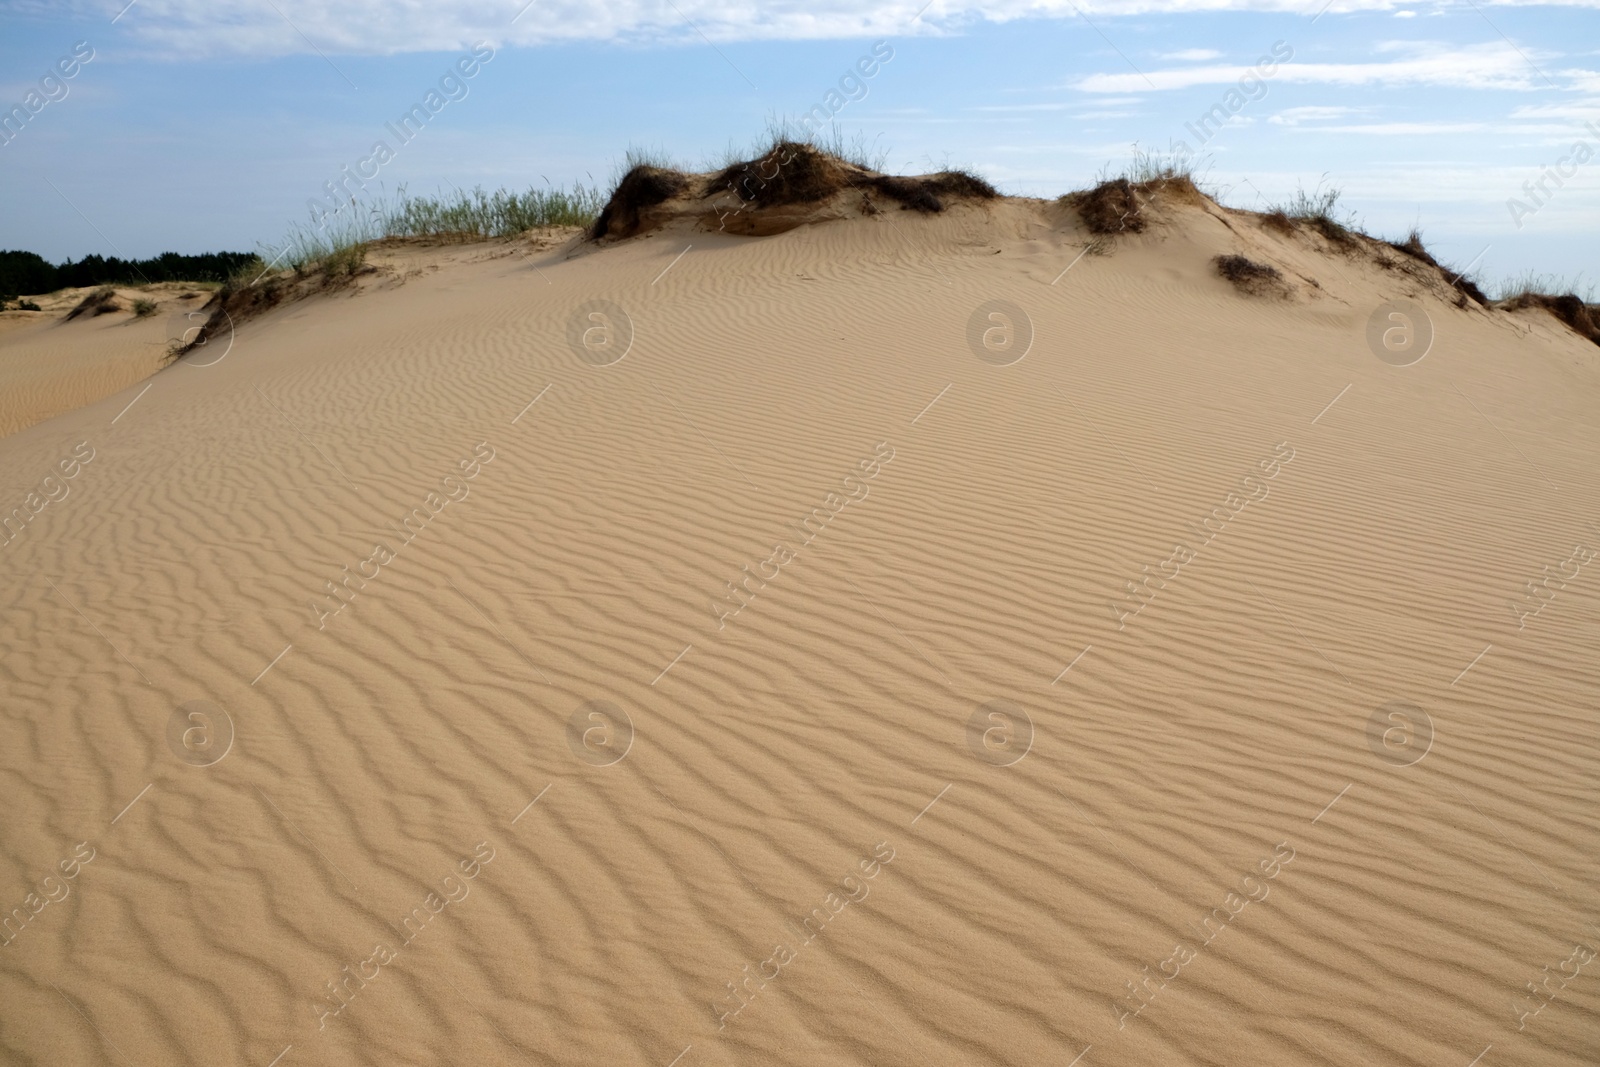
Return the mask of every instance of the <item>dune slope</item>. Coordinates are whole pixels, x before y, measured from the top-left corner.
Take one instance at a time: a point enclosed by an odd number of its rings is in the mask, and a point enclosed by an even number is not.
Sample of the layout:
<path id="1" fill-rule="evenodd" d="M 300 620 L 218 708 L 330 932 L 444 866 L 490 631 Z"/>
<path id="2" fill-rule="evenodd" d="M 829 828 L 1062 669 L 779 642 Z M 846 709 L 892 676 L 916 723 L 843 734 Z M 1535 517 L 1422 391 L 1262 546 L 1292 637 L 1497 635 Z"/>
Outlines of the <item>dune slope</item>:
<path id="1" fill-rule="evenodd" d="M 0 1059 L 13 1064 L 1080 1064 L 1586 1064 L 1600 1045 L 1597 807 L 1600 352 L 1547 316 L 1458 308 L 1446 286 L 1204 204 L 1174 204 L 1147 230 L 1098 247 L 1065 206 L 1008 200 L 957 204 L 935 216 L 890 209 L 759 238 L 710 233 L 683 219 L 612 246 L 459 256 L 363 291 L 289 304 L 243 326 L 221 361 L 184 359 L 138 384 L 0 439 L 4 486 L 0 880 L 10 921 L 0 953 Z M 1276 267 L 1284 289 L 1252 295 L 1219 276 L 1212 260 L 1232 253 Z"/>
<path id="2" fill-rule="evenodd" d="M 208 295 L 199 287 L 174 282 L 116 290 L 114 299 L 99 315 L 89 309 L 68 320 L 73 308 L 96 290 L 84 288 L 68 289 L 40 298 L 40 312 L 0 311 L 0 437 L 106 397 L 148 377 L 168 362 L 173 342 L 185 342 L 207 317 L 199 313 Z M 140 317 L 132 311 L 134 300 L 145 300 L 155 309 Z"/>

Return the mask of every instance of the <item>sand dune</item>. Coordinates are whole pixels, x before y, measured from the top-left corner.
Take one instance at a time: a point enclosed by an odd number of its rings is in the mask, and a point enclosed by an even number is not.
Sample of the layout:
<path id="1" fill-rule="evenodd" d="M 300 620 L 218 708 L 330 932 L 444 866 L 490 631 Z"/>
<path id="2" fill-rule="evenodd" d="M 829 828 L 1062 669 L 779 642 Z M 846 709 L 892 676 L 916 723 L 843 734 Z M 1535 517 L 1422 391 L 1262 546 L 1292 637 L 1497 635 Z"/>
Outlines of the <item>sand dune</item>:
<path id="1" fill-rule="evenodd" d="M 67 289 L 43 299 L 40 312 L 8 311 L 0 314 L 0 436 L 8 435 L 42 420 L 104 398 L 150 376 L 169 361 L 169 341 L 181 342 L 206 319 L 198 314 L 209 294 L 189 285 L 162 283 L 151 286 L 117 291 L 113 312 L 81 315 L 70 321 L 62 320 L 92 289 Z M 131 310 L 134 299 L 147 299 L 157 310 L 139 317 Z"/>
<path id="2" fill-rule="evenodd" d="M 1002 199 L 832 221 L 762 238 L 709 233 L 687 217 L 608 247 L 496 245 L 415 252 L 441 268 L 387 273 L 360 291 L 290 303 L 240 327 L 225 360 L 184 360 L 153 375 L 133 357 L 78 356 L 79 377 L 12 401 L 4 512 L 47 499 L 5 542 L 2 880 L 14 918 L 0 956 L 0 1049 L 16 1064 L 1079 1064 L 1588 1064 L 1600 1050 L 1597 874 L 1597 567 L 1600 351 L 1546 315 L 1458 307 L 1443 281 L 1203 204 L 1169 203 L 1151 229 L 1097 246 L 1066 206 Z M 1397 300 L 1422 309 L 1433 341 L 1419 362 L 1368 348 L 1369 319 Z M 1212 258 L 1233 252 L 1278 267 L 1286 295 L 1249 296 L 1216 274 Z M 14 368 L 103 325 L 91 320 L 0 340 Z"/>

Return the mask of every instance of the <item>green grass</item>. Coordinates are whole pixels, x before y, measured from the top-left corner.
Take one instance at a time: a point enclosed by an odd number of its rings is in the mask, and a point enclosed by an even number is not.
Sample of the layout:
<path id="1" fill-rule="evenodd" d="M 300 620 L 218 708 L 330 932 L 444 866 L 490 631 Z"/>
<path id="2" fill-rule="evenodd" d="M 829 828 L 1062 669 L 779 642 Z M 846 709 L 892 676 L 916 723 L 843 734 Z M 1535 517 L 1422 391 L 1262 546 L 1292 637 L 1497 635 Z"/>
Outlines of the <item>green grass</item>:
<path id="1" fill-rule="evenodd" d="M 598 189 L 577 185 L 572 191 L 533 187 L 521 194 L 503 189 L 490 193 L 479 187 L 468 193 L 456 190 L 453 196 L 413 197 L 402 192 L 397 202 L 376 220 L 384 236 L 469 236 L 483 238 L 512 236 L 535 229 L 555 227 L 582 227 L 591 225 L 605 203 Z"/>
<path id="2" fill-rule="evenodd" d="M 539 228 L 591 225 L 605 202 L 599 189 L 578 184 L 570 190 L 532 187 L 523 193 L 502 189 L 489 193 L 482 188 L 428 196 L 412 195 L 402 186 L 392 198 L 381 194 L 367 203 L 353 202 L 319 227 L 314 218 L 292 228 L 277 248 L 263 247 L 257 264 L 248 264 L 231 279 L 236 285 L 241 275 L 250 274 L 242 283 L 247 285 L 264 270 L 289 268 L 301 273 L 326 267 L 349 274 L 343 257 L 352 249 L 388 237 L 447 237 L 473 239 L 508 237 Z"/>
<path id="3" fill-rule="evenodd" d="M 1270 206 L 1268 213 L 1277 213 L 1294 220 L 1310 223 L 1331 240 L 1350 242 L 1352 232 L 1361 232 L 1353 213 L 1339 209 L 1342 189 L 1328 184 L 1325 175 L 1309 193 L 1301 184 L 1287 202 Z"/>
<path id="4" fill-rule="evenodd" d="M 267 271 L 267 262 L 257 255 L 230 273 L 223 283 L 222 288 L 225 294 L 248 286 Z"/>
<path id="5" fill-rule="evenodd" d="M 334 251 L 320 261 L 321 268 L 327 279 L 337 279 L 354 277 L 365 264 L 368 246 L 364 243 L 358 243 Z"/>
<path id="6" fill-rule="evenodd" d="M 1202 180 L 1201 171 L 1209 166 L 1209 157 L 1197 157 L 1172 150 L 1145 149 L 1134 142 L 1128 164 L 1116 171 L 1111 162 L 1104 163 L 1096 175 L 1092 186 L 1098 186 L 1124 178 L 1132 185 L 1173 182 L 1187 180 L 1198 188 Z"/>
<path id="7" fill-rule="evenodd" d="M 292 227 L 276 247 L 260 246 L 259 259 L 234 272 L 228 283 L 234 288 L 248 286 L 265 272 L 292 268 L 298 275 L 317 270 L 344 270 L 342 256 L 350 249 L 389 237 L 432 237 L 466 239 L 502 238 L 548 227 L 591 227 L 610 195 L 598 185 L 575 184 L 570 190 L 547 185 L 520 192 L 504 189 L 441 192 L 435 195 L 413 195 L 402 185 L 393 196 L 381 192 L 368 201 L 354 201 L 319 225 L 315 216 Z M 888 152 L 859 136 L 848 141 L 836 123 L 829 134 L 805 138 L 791 124 L 769 119 L 766 135 L 757 144 L 776 144 L 785 139 L 800 140 L 871 170 L 881 170 Z M 660 148 L 630 146 L 617 176 L 640 164 L 678 170 L 685 168 Z M 761 151 L 740 152 L 731 144 L 725 156 L 735 162 L 761 157 Z"/>
<path id="8" fill-rule="evenodd" d="M 1130 164 L 1122 176 L 1134 184 L 1161 181 L 1170 181 L 1186 178 L 1192 182 L 1196 180 L 1196 161 L 1193 157 L 1180 155 L 1174 152 L 1162 152 L 1158 150 L 1144 150 L 1135 143 Z"/>
<path id="9" fill-rule="evenodd" d="M 643 166 L 666 170 L 684 170 L 688 168 L 663 148 L 654 146 L 630 145 L 626 151 L 623 160 L 614 169 L 613 184 L 629 171 L 638 166 Z"/>
<path id="10" fill-rule="evenodd" d="M 291 268 L 297 273 L 303 273 L 335 253 L 387 236 L 370 210 L 361 211 L 359 205 L 352 205 L 345 213 L 330 219 L 320 228 L 313 221 L 293 227 L 277 249 L 264 246 L 258 256 L 262 265 L 251 278 L 258 276 L 264 271 Z M 236 272 L 229 280 L 234 283 L 254 264 L 247 264 L 245 269 Z"/>

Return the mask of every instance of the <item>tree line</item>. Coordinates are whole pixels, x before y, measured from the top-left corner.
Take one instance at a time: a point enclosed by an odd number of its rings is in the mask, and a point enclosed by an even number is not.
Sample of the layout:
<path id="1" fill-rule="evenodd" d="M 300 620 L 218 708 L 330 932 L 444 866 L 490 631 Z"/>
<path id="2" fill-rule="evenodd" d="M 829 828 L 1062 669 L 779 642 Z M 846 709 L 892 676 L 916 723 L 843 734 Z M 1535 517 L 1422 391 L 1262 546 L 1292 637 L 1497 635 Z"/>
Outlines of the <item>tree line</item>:
<path id="1" fill-rule="evenodd" d="M 252 253 L 224 252 L 187 255 L 170 252 L 145 260 L 127 260 L 93 254 L 76 261 L 68 260 L 58 265 L 50 263 L 35 253 L 22 251 L 0 251 L 0 298 L 13 299 L 21 295 L 46 294 L 63 288 L 118 284 L 140 284 L 148 282 L 220 282 L 254 258 Z"/>

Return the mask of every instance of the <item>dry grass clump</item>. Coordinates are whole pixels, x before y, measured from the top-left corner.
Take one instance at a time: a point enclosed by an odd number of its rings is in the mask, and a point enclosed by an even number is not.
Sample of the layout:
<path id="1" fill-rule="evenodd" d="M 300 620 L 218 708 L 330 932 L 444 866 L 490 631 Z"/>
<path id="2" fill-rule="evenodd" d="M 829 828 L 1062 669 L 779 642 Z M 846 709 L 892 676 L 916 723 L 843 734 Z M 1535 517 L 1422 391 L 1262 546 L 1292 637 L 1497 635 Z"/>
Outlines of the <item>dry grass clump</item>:
<path id="1" fill-rule="evenodd" d="M 1347 217 L 1341 217 L 1337 207 L 1343 191 L 1320 181 L 1315 190 L 1308 192 L 1302 187 L 1297 188 L 1296 194 L 1287 203 L 1275 206 L 1269 214 L 1273 217 L 1272 225 L 1290 233 L 1298 225 L 1304 225 L 1319 233 L 1330 242 L 1347 250 L 1355 248 L 1357 244 L 1354 234 L 1354 223 Z"/>
<path id="2" fill-rule="evenodd" d="M 838 157 L 801 142 L 777 141 L 757 158 L 734 163 L 708 178 L 699 194 L 706 198 L 728 189 L 744 203 L 757 208 L 821 202 L 853 183 L 851 170 L 860 171 Z"/>
<path id="3" fill-rule="evenodd" d="M 227 329 L 231 329 L 284 303 L 318 293 L 354 285 L 356 277 L 377 272 L 378 268 L 366 264 L 368 246 L 365 242 L 333 248 L 316 260 L 275 271 L 258 256 L 234 271 L 200 310 L 210 312 L 205 323 L 188 344 L 174 347 L 168 355 L 177 358 Z"/>
<path id="4" fill-rule="evenodd" d="M 1317 233 L 1343 252 L 1353 252 L 1360 248 L 1358 237 L 1363 236 L 1352 216 L 1339 210 L 1338 206 L 1342 193 L 1338 187 L 1325 185 L 1325 179 L 1309 192 L 1302 187 L 1286 202 L 1272 206 L 1261 218 L 1262 225 L 1286 236 L 1305 228 Z"/>
<path id="5" fill-rule="evenodd" d="M 1262 225 L 1285 235 L 1292 235 L 1295 231 L 1295 223 L 1281 207 L 1268 212 L 1262 216 Z"/>
<path id="6" fill-rule="evenodd" d="M 923 201 L 925 205 L 921 210 L 938 211 L 943 210 L 943 199 L 996 199 L 999 192 L 986 180 L 968 171 L 960 170 L 945 170 L 929 176 L 910 179 L 896 179 L 886 176 L 878 179 L 878 188 L 887 195 L 894 196 L 887 186 L 894 181 L 909 181 L 917 186 L 919 199 L 924 197 L 931 198 L 932 202 Z"/>
<path id="7" fill-rule="evenodd" d="M 879 176 L 866 183 L 869 189 L 901 204 L 903 208 L 928 213 L 937 213 L 943 210 L 943 203 L 932 189 L 927 186 L 922 179 L 897 176 Z"/>
<path id="8" fill-rule="evenodd" d="M 1355 247 L 1357 243 L 1354 238 L 1352 229 L 1331 216 L 1319 214 L 1311 217 L 1306 220 L 1311 226 L 1325 238 L 1334 244 L 1347 247 Z"/>
<path id="9" fill-rule="evenodd" d="M 984 179 L 965 171 L 948 170 L 927 176 L 906 177 L 882 174 L 847 159 L 833 151 L 803 142 L 779 140 L 755 159 L 733 163 L 707 180 L 700 194 L 705 198 L 729 189 L 745 204 L 757 208 L 821 202 L 851 188 L 875 191 L 909 209 L 930 213 L 942 212 L 948 199 L 994 199 L 999 193 Z"/>
<path id="10" fill-rule="evenodd" d="M 647 164 L 633 166 L 623 177 L 591 227 L 590 235 L 594 240 L 607 236 L 628 237 L 638 231 L 641 223 L 641 211 L 677 196 L 689 186 L 689 177 L 683 173 Z"/>
<path id="11" fill-rule="evenodd" d="M 1136 147 L 1130 165 L 1121 175 L 1111 179 L 1103 169 L 1099 182 L 1092 189 L 1070 193 L 1059 200 L 1075 208 L 1091 233 L 1102 235 L 1144 232 L 1151 220 L 1145 209 L 1159 199 L 1199 205 L 1208 199 L 1195 180 L 1195 163 L 1188 157 L 1143 150 Z"/>
<path id="12" fill-rule="evenodd" d="M 1413 229 L 1404 242 L 1385 241 L 1385 243 L 1391 248 L 1415 259 L 1436 267 L 1440 266 L 1438 262 L 1425 248 L 1418 230 Z"/>
<path id="13" fill-rule="evenodd" d="M 137 318 L 143 318 L 148 317 L 156 313 L 158 306 L 156 302 L 148 299 L 140 298 L 133 301 L 132 309 L 134 314 Z"/>
<path id="14" fill-rule="evenodd" d="M 947 199 L 994 199 L 999 195 L 992 185 L 980 177 L 965 171 L 947 170 L 929 176 L 909 177 L 874 175 L 868 183 L 870 188 L 910 209 L 926 213 L 937 213 L 943 211 Z"/>
<path id="15" fill-rule="evenodd" d="M 705 199 L 731 197 L 739 212 L 822 203 L 852 190 L 862 193 L 861 211 L 873 215 L 879 210 L 870 193 L 900 203 L 904 208 L 927 213 L 942 212 L 953 199 L 993 199 L 999 194 L 987 181 L 966 171 L 947 170 L 928 176 L 907 177 L 882 174 L 828 147 L 778 136 L 751 159 L 731 161 L 698 182 L 694 176 L 664 165 L 664 159 L 638 161 L 622 178 L 589 233 L 592 238 L 633 236 L 646 226 L 647 209 L 686 194 Z"/>
<path id="16" fill-rule="evenodd" d="M 72 320 L 84 315 L 98 316 L 123 310 L 121 305 L 116 302 L 116 290 L 110 286 L 104 286 L 85 296 L 65 317 L 65 320 Z"/>
<path id="17" fill-rule="evenodd" d="M 1575 332 L 1600 346 L 1600 307 L 1588 304 L 1575 293 L 1555 295 L 1525 290 L 1513 296 L 1501 305 L 1508 310 L 1521 310 L 1529 308 L 1541 308 L 1563 322 Z"/>
<path id="18" fill-rule="evenodd" d="M 363 271 L 367 254 L 367 245 L 363 243 L 336 249 L 313 265 L 320 271 L 324 286 L 330 286 L 347 281 Z"/>
<path id="19" fill-rule="evenodd" d="M 232 273 L 200 310 L 211 309 L 208 318 L 189 343 L 175 346 L 169 350 L 169 356 L 176 358 L 211 339 L 226 327 L 230 329 L 239 322 L 260 315 L 284 302 L 294 285 L 294 275 L 289 271 L 272 272 L 259 256 Z"/>
<path id="20" fill-rule="evenodd" d="M 1280 272 L 1271 265 L 1257 263 L 1241 255 L 1222 255 L 1214 258 L 1213 262 L 1219 274 L 1234 284 L 1241 291 L 1252 295 L 1287 294 L 1288 288 Z"/>
<path id="21" fill-rule="evenodd" d="M 1412 230 L 1404 242 L 1385 241 L 1385 245 L 1435 269 L 1448 276 L 1448 283 L 1458 291 L 1458 305 L 1464 307 L 1468 298 L 1485 307 L 1490 304 L 1489 298 L 1474 281 L 1440 263 L 1425 247 L 1417 230 Z"/>
<path id="22" fill-rule="evenodd" d="M 1302 186 L 1287 203 L 1275 206 L 1261 217 L 1262 226 L 1290 236 L 1304 227 L 1320 234 L 1336 248 L 1347 253 L 1354 253 L 1364 248 L 1373 252 L 1383 269 L 1392 269 L 1396 263 L 1380 251 L 1388 248 L 1435 269 L 1457 293 L 1457 307 L 1467 308 L 1470 301 L 1487 308 L 1491 301 L 1472 279 L 1442 264 L 1424 247 L 1419 233 L 1413 230 L 1403 242 L 1380 241 L 1359 230 L 1350 217 L 1341 215 L 1337 206 L 1342 192 L 1337 188 L 1319 183 L 1316 190 L 1308 193 Z"/>
<path id="23" fill-rule="evenodd" d="M 1104 181 L 1090 190 L 1067 194 L 1062 199 L 1075 208 L 1091 233 L 1102 235 L 1144 232 L 1147 224 L 1135 187 L 1126 177 Z"/>

